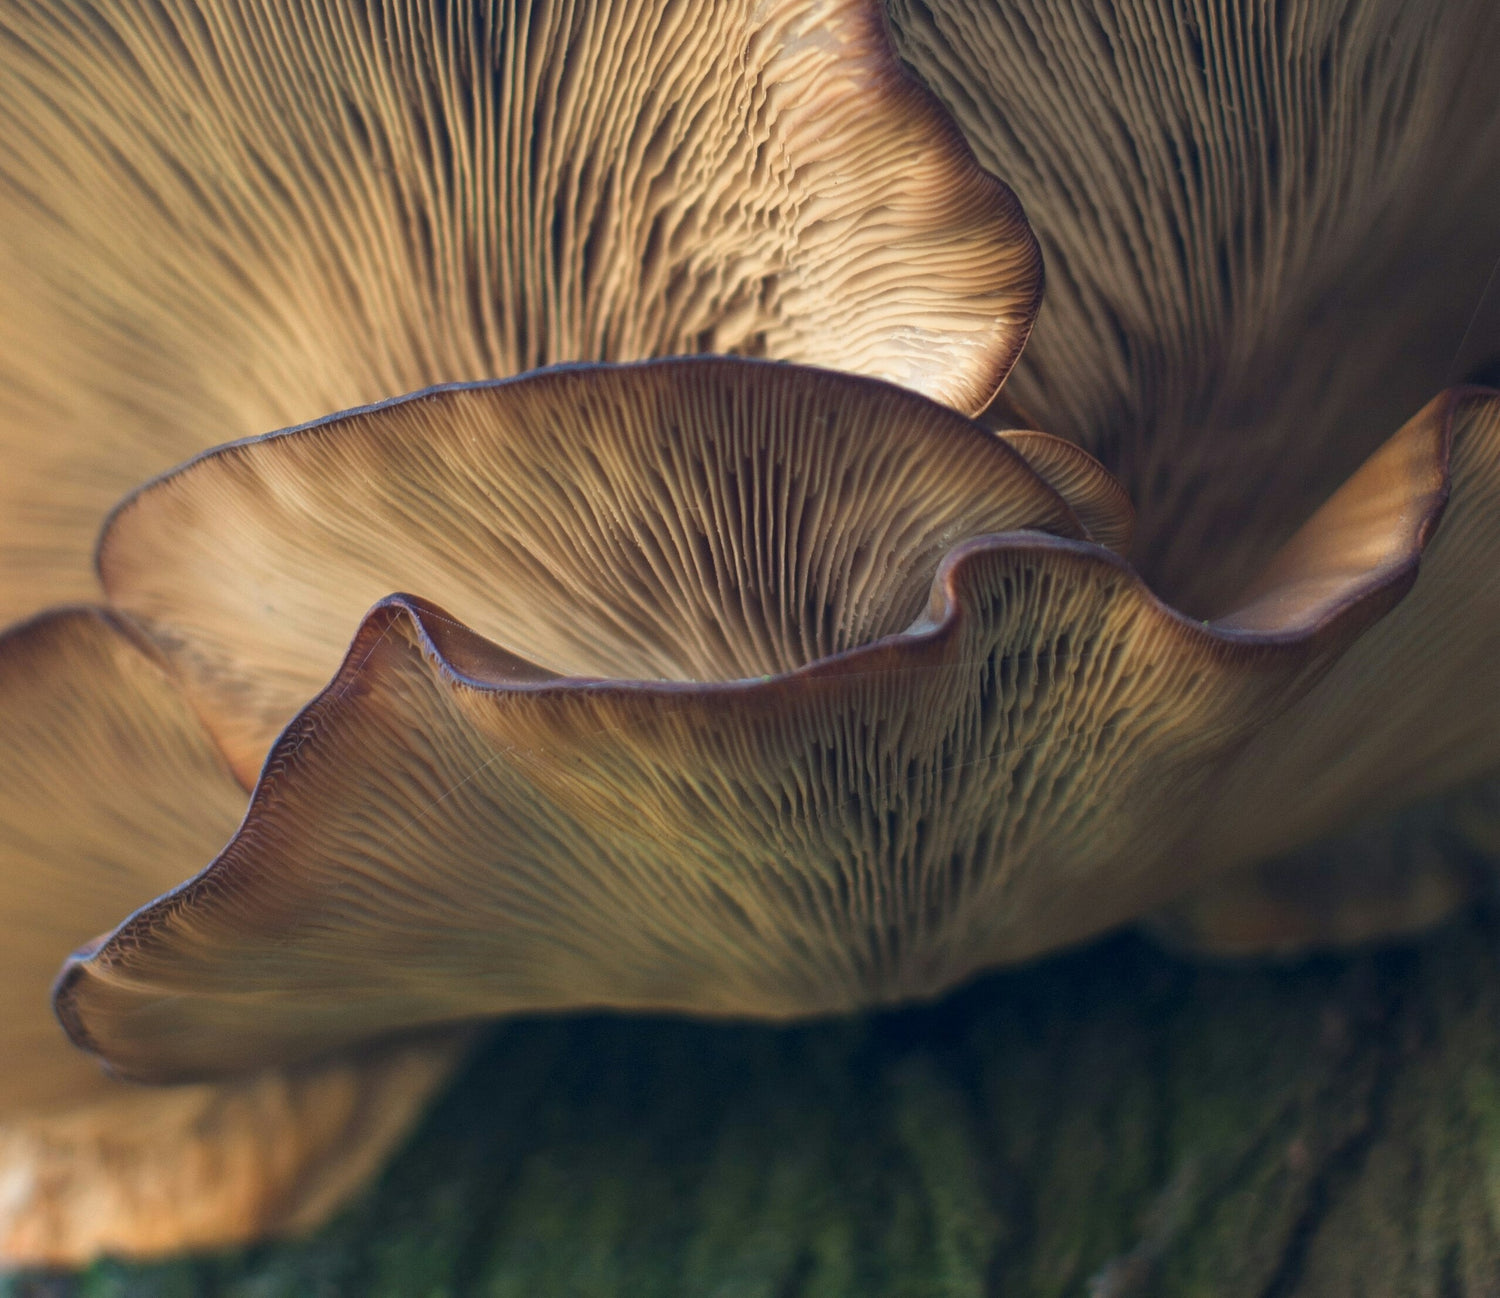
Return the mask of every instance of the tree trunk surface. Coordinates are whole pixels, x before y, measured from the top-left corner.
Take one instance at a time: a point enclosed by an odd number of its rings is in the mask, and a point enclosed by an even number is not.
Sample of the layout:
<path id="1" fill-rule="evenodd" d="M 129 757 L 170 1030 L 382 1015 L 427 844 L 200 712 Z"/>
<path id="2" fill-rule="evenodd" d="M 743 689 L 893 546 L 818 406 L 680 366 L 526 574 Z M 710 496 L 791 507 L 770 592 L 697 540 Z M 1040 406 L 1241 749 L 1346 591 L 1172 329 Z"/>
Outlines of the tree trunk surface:
<path id="1" fill-rule="evenodd" d="M 1192 966 L 1127 935 L 1031 968 L 994 975 L 933 1007 L 787 1030 L 614 1017 L 513 1023 L 485 1046 L 380 1183 L 315 1238 L 140 1268 L 105 1263 L 78 1277 L 27 1275 L 0 1282 L 2 1298 L 398 1298 L 600 1296 L 627 1298 L 946 1298 L 1085 1295 L 1089 1298 L 1500 1295 L 1500 929 L 1493 917 L 1465 920 L 1410 948 L 1283 966 Z"/>

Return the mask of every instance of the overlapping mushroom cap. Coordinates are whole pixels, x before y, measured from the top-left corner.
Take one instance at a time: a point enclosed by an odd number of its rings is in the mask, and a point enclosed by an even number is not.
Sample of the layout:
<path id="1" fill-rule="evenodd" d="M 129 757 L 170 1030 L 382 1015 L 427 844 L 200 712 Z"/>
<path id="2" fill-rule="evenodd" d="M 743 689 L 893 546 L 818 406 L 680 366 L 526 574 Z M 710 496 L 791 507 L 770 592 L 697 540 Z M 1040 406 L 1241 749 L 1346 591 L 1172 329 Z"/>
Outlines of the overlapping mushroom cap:
<path id="1" fill-rule="evenodd" d="M 599 1005 L 783 1018 L 933 995 L 982 967 L 1075 940 L 1171 899 L 1191 881 L 1292 847 L 1385 800 L 1444 789 L 1495 766 L 1495 560 L 1500 542 L 1500 397 L 1455 389 L 1379 442 L 1439 381 L 1390 364 L 1385 328 L 1450 352 L 1451 289 L 1390 266 L 1470 264 L 1495 173 L 1432 138 L 1483 99 L 1472 76 L 1500 25 L 1477 0 L 1440 22 L 1386 4 L 1191 8 L 1182 24 L 1150 2 L 1112 14 L 959 1 L 898 15 L 985 160 L 1033 189 L 1058 257 L 1056 322 L 1013 402 L 1103 453 L 1130 493 L 1073 445 L 1027 430 L 997 441 L 949 411 L 871 380 L 729 359 L 569 371 L 431 392 L 215 452 L 135 496 L 113 517 L 99 570 L 126 622 L 73 613 L 12 632 L 0 664 L 25 686 L 14 716 L 68 699 L 27 663 L 97 659 L 78 733 L 115 721 L 173 769 L 104 773 L 126 806 L 97 806 L 176 877 L 240 798 L 214 751 L 248 784 L 271 749 L 244 823 L 207 871 L 136 914 L 68 966 L 57 1005 L 71 1033 L 133 1078 L 196 1081 L 278 1064 L 292 1071 L 132 1098 L 131 1133 L 159 1154 L 210 1128 L 221 1160 L 267 1129 L 291 1161 L 208 1175 L 168 1153 L 159 1185 L 214 1188 L 173 1241 L 232 1238 L 316 1217 L 374 1160 L 456 1048 L 385 1040 L 497 1013 Z M 1006 189 L 986 179 L 884 52 L 877 13 L 853 0 L 729 4 L 707 25 L 681 6 L 460 9 L 346 5 L 11 3 L 0 11 L 0 433 L 16 472 L 0 488 L 0 601 L 12 611 L 87 589 L 81 540 L 104 505 L 147 472 L 209 443 L 426 384 L 570 359 L 718 349 L 836 364 L 977 408 L 1017 354 L 1037 299 L 1036 250 Z M 0 1156 L 57 1178 L 61 1250 L 147 1246 L 128 1179 L 85 1180 L 110 1147 L 89 1104 L 34 1118 L 41 1080 L 77 1067 L 39 1042 Z M 18 855 L 47 884 L 102 837 L 92 816 L 53 838 L 46 799 L 4 807 Z M 1013 43 L 996 67 L 1073 80 L 997 115 L 982 65 L 996 14 Z M 139 830 L 134 817 L 180 782 L 204 793 L 204 824 Z M 1128 544 L 1131 493 L 1143 507 L 1142 569 L 1203 622 L 1171 610 L 1104 544 Z M 89 1193 L 105 1193 L 124 1234 L 83 1227 Z M 5 754 L 28 777 L 35 735 Z M 112 916 L 163 883 L 143 876 Z M 1418 187 L 1440 218 L 1399 200 Z"/>
<path id="2" fill-rule="evenodd" d="M 63 1037 L 45 1010 L 60 956 L 178 881 L 234 830 L 246 797 L 159 662 L 113 617 L 86 609 L 49 614 L 0 636 L 0 861 L 0 909 L 8 930 L 0 960 L 0 1258 L 57 1264 L 102 1250 L 140 1253 L 250 1239 L 319 1221 L 372 1173 L 455 1063 L 459 1043 L 396 1044 L 292 1073 L 265 1073 L 254 1063 L 233 1083 L 149 1091 L 107 1078 Z"/>
<path id="3" fill-rule="evenodd" d="M 741 360 L 557 370 L 500 384 L 441 390 L 214 452 L 141 492 L 116 515 L 100 552 L 111 597 L 154 631 L 230 752 L 253 757 L 302 683 L 336 666 L 341 646 L 326 624 L 395 589 L 365 620 L 330 684 L 274 744 L 244 826 L 217 862 L 69 967 L 58 1003 L 70 1033 L 129 1075 L 160 1080 L 233 1074 L 253 1058 L 294 1061 L 389 1031 L 527 1010 L 605 1006 L 785 1018 L 934 995 L 989 964 L 1030 955 L 1127 919 L 1182 890 L 1185 862 L 1249 860 L 1264 845 L 1240 832 L 1281 763 L 1255 742 L 1275 720 L 1331 735 L 1359 708 L 1367 663 L 1401 672 L 1420 651 L 1392 612 L 1448 504 L 1424 574 L 1440 583 L 1455 548 L 1500 546 L 1500 511 L 1481 493 L 1500 478 L 1500 402 L 1476 390 L 1439 399 L 1391 440 L 1299 532 L 1231 615 L 1199 624 L 1164 607 L 1002 440 L 920 397 L 866 380 Z M 1327 781 L 1277 788 L 1291 822 L 1323 814 Z"/>
<path id="4" fill-rule="evenodd" d="M 1500 308 L 1482 300 L 1500 245 L 1500 120 L 1494 110 L 1493 71 L 1500 58 L 1500 8 L 1485 0 L 1425 5 L 1389 0 L 887 0 L 899 50 L 950 110 L 983 165 L 1015 187 L 1041 240 L 1047 263 L 1047 304 L 1005 395 L 1041 427 L 1081 443 L 1122 480 L 1139 514 L 1133 560 L 1163 597 L 1204 617 L 1221 612 L 1309 513 L 1426 400 L 1500 352 Z"/>
<path id="5" fill-rule="evenodd" d="M 259 0 L 0 0 L 0 622 L 99 592 L 87 560 L 101 519 L 123 492 L 203 447 L 445 380 L 501 375 L 552 361 L 722 349 L 798 358 L 889 377 L 973 409 L 987 399 L 1021 348 L 1041 290 L 1037 247 L 1009 191 L 979 170 L 932 98 L 894 64 L 873 0 L 725 0 L 711 16 L 677 4 L 263 3 Z M 155 1094 L 101 1081 L 63 1046 L 45 1006 L 49 964 L 203 864 L 233 831 L 245 799 L 157 659 L 114 619 L 74 612 L 8 632 L 0 665 L 0 763 L 15 776 L 0 818 L 0 914 L 44 912 L 48 920 L 0 956 L 6 1001 L 0 1048 L 15 1095 L 0 1088 L 0 1260 L 60 1261 L 236 1240 L 316 1221 L 374 1167 L 458 1052 L 451 1042 L 391 1047 L 305 1072 Z"/>
<path id="6" fill-rule="evenodd" d="M 463 4 L 301 0 L 6 0 L 0 7 L 0 455 L 0 622 L 62 599 L 94 597 L 87 557 L 102 514 L 139 482 L 219 440 L 257 434 L 445 381 L 503 376 L 550 363 L 718 350 L 785 358 L 886 377 L 971 410 L 987 402 L 1025 340 L 1041 291 L 1037 247 L 1009 190 L 980 170 L 932 98 L 894 63 L 876 0 L 720 0 L 710 12 L 668 0 Z"/>
<path id="7" fill-rule="evenodd" d="M 1500 248 L 1500 119 L 1494 111 L 1493 70 L 1500 61 L 1500 8 L 1484 0 L 1413 6 L 1398 0 L 1138 0 L 1115 6 L 1084 0 L 888 0 L 899 49 L 950 109 L 984 165 L 1014 184 L 1039 232 L 1048 264 L 1048 305 L 1005 394 L 1033 420 L 1090 448 L 1125 484 L 1141 518 L 1131 559 L 1163 597 L 1203 617 L 1221 612 L 1321 498 L 1433 392 L 1470 374 L 1494 383 L 1500 348 L 1500 302 L 1491 277 Z M 1346 780 L 1339 812 L 1305 820 L 1268 810 L 1252 837 L 1279 851 L 1375 811 L 1399 808 L 1495 765 L 1493 555 L 1479 545 L 1402 617 L 1425 650 L 1406 668 L 1371 657 L 1365 717 L 1351 714 L 1337 736 L 1278 727 L 1264 742 L 1280 745 L 1289 779 Z M 1296 892 L 1331 902 L 1340 890 L 1289 864 L 1256 883 L 1246 878 L 1197 913 L 1201 936 L 1222 948 L 1265 944 L 1228 922 L 1235 912 L 1280 912 L 1283 938 L 1364 935 L 1401 921 L 1371 904 L 1376 878 L 1354 871 L 1349 914 L 1297 914 Z M 1418 835 L 1405 871 L 1452 895 L 1462 886 L 1429 837 Z M 1412 918 L 1434 910 L 1421 887 L 1408 901 Z"/>

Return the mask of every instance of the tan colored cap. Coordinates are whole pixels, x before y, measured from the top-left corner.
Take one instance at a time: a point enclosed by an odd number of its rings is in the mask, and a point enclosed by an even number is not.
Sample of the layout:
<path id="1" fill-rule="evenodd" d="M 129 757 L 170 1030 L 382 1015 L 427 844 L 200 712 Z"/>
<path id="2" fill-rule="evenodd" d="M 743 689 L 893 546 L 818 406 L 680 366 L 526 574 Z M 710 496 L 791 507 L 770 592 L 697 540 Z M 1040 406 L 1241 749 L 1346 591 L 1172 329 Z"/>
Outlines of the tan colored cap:
<path id="1" fill-rule="evenodd" d="M 257 1072 L 224 1084 L 150 1090 L 111 1078 L 67 1041 L 50 1011 L 49 986 L 67 953 L 182 878 L 233 833 L 246 799 L 159 664 L 104 612 L 79 610 L 51 614 L 0 636 L 0 913 L 6 932 L 0 955 L 0 1265 L 78 1265 L 102 1253 L 136 1257 L 231 1244 L 318 1224 L 372 1175 L 458 1060 L 462 1042 L 452 1039 L 391 1046 L 292 1072 Z"/>

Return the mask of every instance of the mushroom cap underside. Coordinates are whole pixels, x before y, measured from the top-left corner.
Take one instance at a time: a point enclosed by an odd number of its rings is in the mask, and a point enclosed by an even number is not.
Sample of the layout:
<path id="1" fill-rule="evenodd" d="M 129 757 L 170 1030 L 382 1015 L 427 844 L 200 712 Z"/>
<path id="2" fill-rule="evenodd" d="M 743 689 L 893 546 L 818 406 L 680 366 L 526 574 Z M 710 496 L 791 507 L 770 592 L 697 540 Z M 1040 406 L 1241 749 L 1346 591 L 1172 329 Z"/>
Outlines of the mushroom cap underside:
<path id="1" fill-rule="evenodd" d="M 273 747 L 243 829 L 215 863 L 69 966 L 57 1003 L 71 1034 L 130 1075 L 195 1077 L 231 1071 L 246 1057 L 297 1059 L 392 1029 L 504 1013 L 596 1006 L 787 1018 L 937 994 L 987 964 L 1026 957 L 1129 918 L 1175 895 L 1221 789 L 1234 787 L 1255 737 L 1334 680 L 1351 645 L 1372 640 L 1411 583 L 1449 495 L 1449 452 L 1459 429 L 1467 467 L 1486 473 L 1494 441 L 1494 396 L 1457 391 L 1414 418 L 1288 545 L 1270 590 L 1251 590 L 1239 617 L 1204 625 L 1165 608 L 1122 561 L 1091 543 L 1029 532 L 970 537 L 942 560 L 927 613 L 908 628 L 756 679 L 651 681 L 558 676 L 423 598 L 392 597 L 370 613 L 334 679 Z M 270 464 L 318 441 L 297 433 L 248 446 L 210 471 L 266 457 L 242 482 L 255 499 Z M 322 432 L 360 445 L 403 407 L 384 407 Z M 672 368 L 572 373 L 544 382 L 616 382 Z M 677 362 L 715 383 L 751 363 Z M 297 1012 L 267 1011 L 267 994 L 296 988 Z M 473 393 L 427 396 L 428 411 Z M 767 368 L 794 384 L 799 371 Z"/>

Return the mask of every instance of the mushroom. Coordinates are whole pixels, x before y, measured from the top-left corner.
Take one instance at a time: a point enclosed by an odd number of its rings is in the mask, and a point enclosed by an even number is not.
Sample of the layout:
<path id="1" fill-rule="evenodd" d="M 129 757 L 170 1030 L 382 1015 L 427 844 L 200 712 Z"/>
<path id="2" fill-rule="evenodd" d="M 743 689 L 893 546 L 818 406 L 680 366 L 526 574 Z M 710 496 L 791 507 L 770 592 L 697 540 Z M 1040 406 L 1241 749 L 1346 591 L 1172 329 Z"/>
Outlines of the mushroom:
<path id="1" fill-rule="evenodd" d="M 1461 389 L 1434 402 L 1380 449 L 1292 538 L 1234 612 L 1204 624 L 1166 608 L 1122 559 L 1084 537 L 1075 514 L 1002 440 L 923 398 L 869 380 L 739 359 L 560 369 L 499 383 L 441 389 L 213 452 L 143 490 L 116 514 L 100 550 L 110 597 L 153 630 L 229 752 L 255 754 L 283 708 L 339 651 L 328 625 L 381 591 L 399 590 L 368 613 L 331 682 L 275 741 L 242 829 L 212 865 L 69 963 L 56 1003 L 69 1035 L 126 1075 L 156 1081 L 233 1075 L 253 1060 L 300 1061 L 392 1033 L 520 1012 L 601 1006 L 781 1020 L 935 996 L 984 967 L 1077 941 L 1180 893 L 1186 865 L 1214 852 L 1222 870 L 1262 843 L 1238 840 L 1269 783 L 1292 823 L 1320 814 L 1326 787 L 1258 741 L 1278 726 L 1331 735 L 1369 703 L 1358 690 L 1426 645 L 1403 620 L 1422 548 L 1425 580 L 1499 546 L 1500 396 Z"/>
<path id="2" fill-rule="evenodd" d="M 1013 195 L 979 168 L 936 103 L 893 60 L 877 0 L 721 0 L 711 17 L 673 0 L 468 4 L 349 0 L 6 0 L 0 8 L 0 456 L 0 624 L 58 601 L 97 597 L 87 559 L 99 519 L 122 493 L 219 439 L 253 435 L 440 382 L 502 376 L 552 363 L 713 351 L 792 359 L 889 378 L 971 411 L 988 401 L 1023 344 L 1040 297 L 1040 257 Z"/>
<path id="3" fill-rule="evenodd" d="M 1221 613 L 1319 500 L 1432 393 L 1470 374 L 1494 383 L 1500 350 L 1500 300 L 1486 290 L 1500 245 L 1500 118 L 1494 111 L 1494 69 L 1500 61 L 1500 8 L 1486 0 L 1415 6 L 1398 0 L 1245 0 L 1137 0 L 1117 6 L 1074 0 L 888 0 L 899 50 L 952 112 L 983 165 L 1015 187 L 1039 233 L 1048 266 L 1047 309 L 1003 395 L 1030 420 L 1087 448 L 1123 482 L 1139 513 L 1132 561 L 1163 597 L 1204 618 Z M 1500 646 L 1489 555 L 1480 547 L 1438 587 L 1428 582 L 1400 616 L 1430 647 L 1389 662 L 1370 657 L 1359 696 L 1367 709 L 1326 734 L 1300 731 L 1290 715 L 1259 743 L 1279 746 L 1288 783 L 1310 779 L 1329 787 L 1318 815 L 1263 814 L 1247 831 L 1275 855 L 1484 776 L 1500 759 L 1489 739 L 1485 657 Z M 1313 857 L 1371 859 L 1366 851 L 1336 845 L 1240 879 L 1172 923 L 1183 939 L 1196 927 L 1207 946 L 1237 950 L 1358 937 L 1422 924 L 1468 890 L 1462 865 L 1434 836 L 1395 826 L 1388 841 L 1409 856 L 1409 906 L 1397 872 L 1341 867 L 1353 889 L 1314 877 Z M 1385 919 L 1369 907 L 1378 876 L 1395 885 Z M 1230 931 L 1237 912 L 1262 933 Z M 1259 791 L 1276 808 L 1283 789 L 1275 784 Z M 1317 914 L 1299 912 L 1298 895 L 1315 898 Z M 1266 928 L 1267 906 L 1286 921 Z"/>
<path id="4" fill-rule="evenodd" d="M 0 958 L 0 1257 L 9 1263 L 60 1265 L 105 1251 L 138 1255 L 243 1241 L 317 1224 L 373 1172 L 460 1056 L 457 1040 L 394 1043 L 305 1069 L 267 1073 L 253 1063 L 232 1083 L 149 1090 L 109 1078 L 67 1043 L 48 1010 L 48 994 L 60 956 L 172 885 L 233 833 L 246 797 L 160 664 L 115 618 L 94 609 L 47 614 L 0 636 L 0 712 L 6 729 L 0 751 L 0 907 L 8 930 Z"/>
<path id="5" fill-rule="evenodd" d="M 897 380 L 972 410 L 986 403 L 1021 347 L 1040 298 L 1038 250 L 1011 193 L 979 168 L 932 97 L 895 64 L 875 0 L 724 0 L 710 21 L 670 0 L 476 5 L 350 0 L 0 0 L 0 623 L 99 593 L 88 559 L 99 521 L 125 490 L 207 446 L 442 381 L 501 375 L 555 361 L 720 350 L 813 361 Z M 325 1217 L 379 1160 L 457 1054 L 445 1041 L 332 1060 L 313 1071 L 151 1094 L 112 1081 L 58 1088 L 40 1113 L 43 1068 L 93 1078 L 47 1018 L 44 981 L 67 951 L 197 869 L 232 833 L 245 801 L 137 631 L 114 615 L 74 612 L 6 633 L 0 763 L 53 783 L 47 820 L 0 823 L 0 917 L 44 907 L 4 1029 L 27 1034 L 26 1100 L 0 1109 L 0 1260 L 72 1261 L 241 1240 Z M 69 690 L 183 760 L 161 772 L 121 740 L 111 769 L 62 812 L 56 798 L 78 787 L 61 748 L 44 764 L 28 722 Z M 86 644 L 119 670 L 49 675 L 37 645 L 66 659 Z M 183 834 L 179 801 L 200 806 Z"/>
<path id="6" fill-rule="evenodd" d="M 156 672 L 165 715 L 201 716 L 242 782 L 261 775 L 244 822 L 214 862 L 70 961 L 56 995 L 68 1032 L 127 1076 L 188 1086 L 155 1097 L 110 1082 L 172 1196 L 199 1186 L 161 1131 L 308 1129 L 304 1163 L 222 1179 L 218 1225 L 76 1237 L 62 1253 L 205 1242 L 308 1222 L 350 1188 L 457 1050 L 454 1025 L 496 1013 L 594 1005 L 783 1019 L 934 995 L 984 967 L 1076 941 L 1334 825 L 1389 794 L 1448 787 L 1496 764 L 1491 717 L 1465 693 L 1494 672 L 1492 592 L 1472 579 L 1495 555 L 1497 396 L 1454 389 L 1374 445 L 1434 383 L 1369 354 L 1335 383 L 1326 364 L 1257 368 L 1300 317 L 1400 303 L 1380 324 L 1431 339 L 1454 308 L 1451 285 L 1381 287 L 1382 245 L 1467 265 L 1485 169 L 1410 137 L 1469 110 L 1467 70 L 1495 30 L 1476 0 L 1461 0 L 1459 37 L 1382 2 L 1357 23 L 1287 22 L 1312 106 L 1333 86 L 1340 113 L 1265 108 L 1255 76 L 1191 106 L 1240 105 L 1223 169 L 1216 135 L 1171 137 L 1213 220 L 1137 218 L 1129 198 L 1179 190 L 1112 185 L 1111 151 L 1030 155 L 1125 204 L 1115 217 L 1057 233 L 1061 333 L 1005 405 L 1101 451 L 1124 487 L 1075 445 L 1024 428 L 993 439 L 955 414 L 875 381 L 739 360 L 551 371 L 523 380 L 446 388 L 212 453 L 130 499 L 104 537 L 100 570 L 125 622 L 87 613 Z M 896 72 L 869 0 L 735 1 L 702 33 L 682 6 L 504 6 L 496 14 L 357 4 L 10 3 L 0 24 L 0 378 L 0 616 L 91 592 L 81 540 L 119 490 L 205 444 L 424 385 L 568 360 L 714 350 L 833 364 L 978 409 L 1018 354 L 1038 301 L 1037 251 L 1009 191 L 980 172 L 925 95 Z M 127 1188 L 83 1105 L 7 1124 L 0 1155 L 77 1187 L 71 1206 Z M 1280 404 L 1225 451 L 1187 436 L 1270 391 Z M 1130 494 L 1146 507 L 1134 554 L 1184 617 L 1106 547 L 1130 541 Z M 1198 29 L 1212 82 L 1242 37 Z M 1272 462 L 1333 496 L 1266 492 Z M 1377 125 L 1375 148 L 1337 151 L 1348 121 Z M 933 79 L 956 104 L 968 74 L 962 60 Z M 1278 442 L 1289 409 L 1320 436 Z M 1444 219 L 1393 200 L 1414 183 Z M 1333 156 L 1333 201 L 1310 179 Z M 1101 266 L 1131 291 L 1089 290 Z M 1034 97 L 1067 122 L 1068 94 Z M 1132 425 L 1126 394 L 1158 408 Z M 1328 414 L 1356 390 L 1359 419 Z"/>

